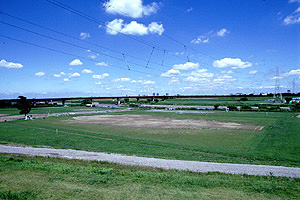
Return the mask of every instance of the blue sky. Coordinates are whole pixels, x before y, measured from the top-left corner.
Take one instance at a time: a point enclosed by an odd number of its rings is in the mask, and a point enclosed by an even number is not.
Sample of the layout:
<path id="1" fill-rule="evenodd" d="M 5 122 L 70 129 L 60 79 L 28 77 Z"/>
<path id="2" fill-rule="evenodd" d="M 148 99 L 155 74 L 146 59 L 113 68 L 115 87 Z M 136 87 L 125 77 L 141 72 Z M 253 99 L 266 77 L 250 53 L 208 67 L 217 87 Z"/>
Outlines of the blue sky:
<path id="1" fill-rule="evenodd" d="M 87 1 L 71 0 L 0 0 L 0 75 L 0 99 L 15 98 L 21 94 L 30 98 L 45 97 L 105 96 L 124 95 L 145 95 L 154 93 L 165 94 L 195 94 L 265 93 L 274 91 L 275 78 L 279 80 L 282 93 L 288 90 L 300 92 L 300 0 L 193 0 L 186 1 L 176 0 L 169 1 L 135 0 L 91 0 Z M 280 75 L 276 78 L 276 65 Z"/>

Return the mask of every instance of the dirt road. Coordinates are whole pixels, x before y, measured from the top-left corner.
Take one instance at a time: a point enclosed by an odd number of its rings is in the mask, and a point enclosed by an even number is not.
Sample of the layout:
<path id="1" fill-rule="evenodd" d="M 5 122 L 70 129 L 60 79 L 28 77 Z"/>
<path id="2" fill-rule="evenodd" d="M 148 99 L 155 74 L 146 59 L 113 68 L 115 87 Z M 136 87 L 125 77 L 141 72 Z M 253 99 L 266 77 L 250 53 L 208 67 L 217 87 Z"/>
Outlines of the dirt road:
<path id="1" fill-rule="evenodd" d="M 91 152 L 67 149 L 36 148 L 31 147 L 15 146 L 0 145 L 0 153 L 11 154 L 20 154 L 30 156 L 56 157 L 68 159 L 90 160 L 99 161 L 104 161 L 123 165 L 140 166 L 169 169 L 182 170 L 205 173 L 210 172 L 217 172 L 231 174 L 246 174 L 251 175 L 272 176 L 285 177 L 300 178 L 300 168 L 278 166 L 260 165 L 238 164 L 219 163 L 207 162 L 192 161 L 180 160 L 172 160 L 155 158 L 151 158 L 134 156 L 130 156 L 118 154 L 112 154 L 96 152 Z"/>

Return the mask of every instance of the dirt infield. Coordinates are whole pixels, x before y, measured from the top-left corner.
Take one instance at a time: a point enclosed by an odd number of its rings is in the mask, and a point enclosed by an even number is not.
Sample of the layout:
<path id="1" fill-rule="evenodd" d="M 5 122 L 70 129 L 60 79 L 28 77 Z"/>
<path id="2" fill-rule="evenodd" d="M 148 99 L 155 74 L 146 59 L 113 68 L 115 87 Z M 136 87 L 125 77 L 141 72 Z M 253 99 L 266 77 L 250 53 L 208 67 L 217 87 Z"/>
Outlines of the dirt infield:
<path id="1" fill-rule="evenodd" d="M 252 125 L 244 125 L 236 123 L 225 123 L 213 121 L 197 120 L 184 120 L 174 119 L 162 117 L 156 117 L 148 115 L 95 115 L 93 116 L 77 116 L 72 119 L 77 123 L 79 122 L 84 123 L 98 123 L 106 125 L 110 125 L 130 127 L 135 127 L 158 128 L 191 128 L 200 129 L 204 128 L 217 129 L 253 129 L 260 130 L 264 127 Z"/>

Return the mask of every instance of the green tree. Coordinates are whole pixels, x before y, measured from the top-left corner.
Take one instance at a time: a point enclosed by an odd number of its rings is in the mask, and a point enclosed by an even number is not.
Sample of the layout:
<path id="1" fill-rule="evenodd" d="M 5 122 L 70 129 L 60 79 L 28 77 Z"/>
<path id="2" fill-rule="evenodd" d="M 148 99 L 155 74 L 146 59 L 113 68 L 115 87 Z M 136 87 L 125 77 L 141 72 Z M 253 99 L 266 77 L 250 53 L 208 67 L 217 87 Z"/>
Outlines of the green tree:
<path id="1" fill-rule="evenodd" d="M 26 116 L 31 110 L 32 105 L 30 101 L 25 97 L 23 96 L 19 96 L 18 98 L 17 105 L 16 107 L 21 111 L 18 113 L 23 114 L 25 115 L 26 118 Z"/>
<path id="2" fill-rule="evenodd" d="M 86 105 L 87 104 L 92 104 L 92 103 L 91 99 L 84 99 L 82 102 L 82 104 Z"/>

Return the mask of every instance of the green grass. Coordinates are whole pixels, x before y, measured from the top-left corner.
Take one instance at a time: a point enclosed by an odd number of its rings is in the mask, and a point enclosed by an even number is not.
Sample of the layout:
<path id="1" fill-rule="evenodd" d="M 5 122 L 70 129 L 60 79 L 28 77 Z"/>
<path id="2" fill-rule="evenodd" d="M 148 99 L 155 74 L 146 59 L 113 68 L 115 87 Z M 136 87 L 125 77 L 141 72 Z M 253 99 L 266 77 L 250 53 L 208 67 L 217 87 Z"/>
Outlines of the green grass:
<path id="1" fill-rule="evenodd" d="M 164 170 L 140 167 L 132 167 L 106 163 L 104 162 L 93 162 L 44 158 L 34 157 L 36 158 L 1 155 L 0 158 L 0 198 L 5 199 L 248 199 L 300 199 L 300 179 L 238 175 L 230 175 L 215 173 L 208 173 L 204 174 L 181 171 L 169 170 Z"/>
<path id="2" fill-rule="evenodd" d="M 93 107 L 77 106 L 73 106 L 71 107 L 33 107 L 30 112 L 29 115 L 32 114 L 43 114 L 54 113 L 71 112 L 75 112 L 79 110 L 79 109 L 82 110 L 97 110 L 106 109 L 104 110 L 111 109 L 121 109 L 119 108 L 109 108 Z M 0 108 L 0 114 L 19 115 L 19 111 L 17 108 L 13 108 L 13 107 L 11 108 Z"/>
<path id="3" fill-rule="evenodd" d="M 174 113 L 153 113 L 142 110 L 143 111 L 123 112 L 118 114 L 146 114 L 181 119 L 214 120 L 224 122 L 235 122 L 245 124 L 252 124 L 266 127 L 261 131 L 247 130 L 213 129 L 155 129 L 112 126 L 97 124 L 70 123 L 71 116 L 59 117 L 55 117 L 47 119 L 38 119 L 31 121 L 18 121 L 3 123 L 0 124 L 0 140 L 3 143 L 16 143 L 37 146 L 41 145 L 62 148 L 80 149 L 82 150 L 125 154 L 173 159 L 238 163 L 248 163 L 278 165 L 293 166 L 300 166 L 300 118 L 295 118 L 293 113 L 267 113 L 239 112 L 216 112 L 209 114 L 189 114 L 177 115 Z M 55 134 L 55 129 L 59 129 L 59 135 Z"/>

